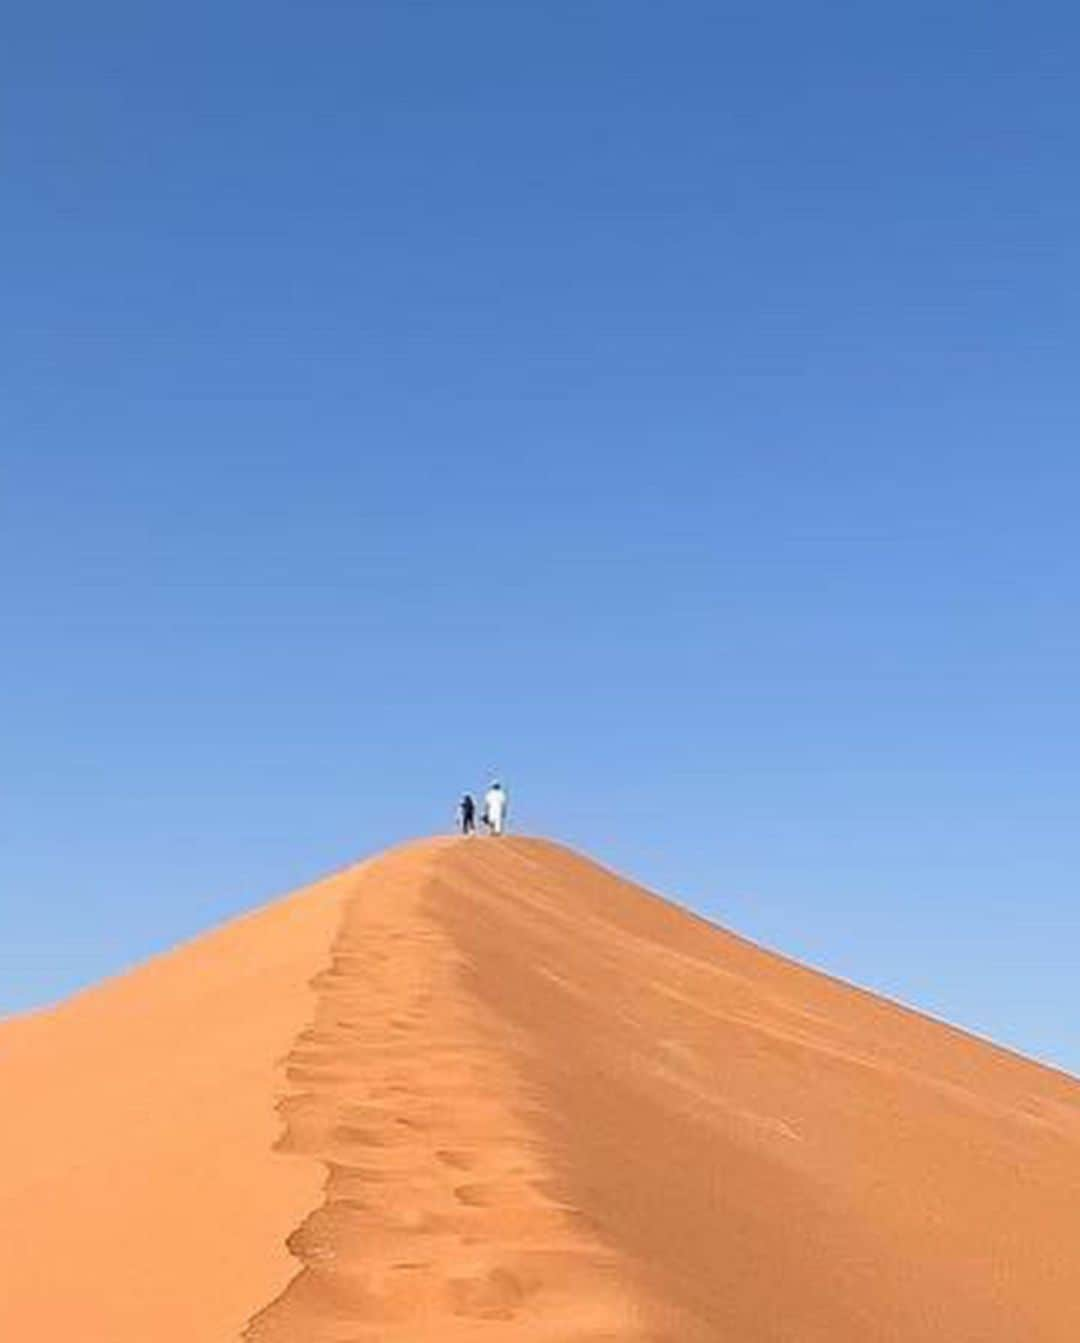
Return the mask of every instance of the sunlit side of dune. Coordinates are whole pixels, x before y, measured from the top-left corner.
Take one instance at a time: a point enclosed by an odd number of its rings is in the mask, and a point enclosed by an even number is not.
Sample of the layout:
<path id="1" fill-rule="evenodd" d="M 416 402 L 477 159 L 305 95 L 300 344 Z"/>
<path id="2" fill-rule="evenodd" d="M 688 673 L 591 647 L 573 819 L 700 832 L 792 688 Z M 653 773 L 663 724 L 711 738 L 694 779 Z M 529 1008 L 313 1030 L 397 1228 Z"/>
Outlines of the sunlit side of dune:
<path id="1" fill-rule="evenodd" d="M 254 1304 L 284 1286 L 294 1269 L 283 1240 L 319 1194 L 322 1173 L 317 1167 L 283 1161 L 272 1149 L 281 1127 L 273 1105 L 282 1084 L 281 1063 L 311 1007 L 310 979 L 326 961 L 339 921 L 343 883 L 337 878 L 259 911 L 44 1013 L 0 1024 L 0 1339 L 24 1343 L 211 1343 L 237 1337 Z"/>

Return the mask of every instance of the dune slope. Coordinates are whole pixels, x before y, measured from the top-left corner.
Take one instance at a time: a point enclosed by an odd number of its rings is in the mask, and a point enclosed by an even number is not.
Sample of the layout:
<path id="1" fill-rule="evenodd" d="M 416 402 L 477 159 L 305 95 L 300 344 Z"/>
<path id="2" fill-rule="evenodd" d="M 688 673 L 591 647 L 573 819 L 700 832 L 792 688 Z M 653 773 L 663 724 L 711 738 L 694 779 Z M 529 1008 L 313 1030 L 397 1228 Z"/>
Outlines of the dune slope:
<path id="1" fill-rule="evenodd" d="M 311 1011 L 310 980 L 328 960 L 348 878 L 339 876 L 260 910 L 43 1013 L 0 1023 L 0 1339 L 40 1343 L 211 1343 L 238 1337 L 255 1302 L 282 1289 L 296 1269 L 283 1243 L 293 1225 L 320 1196 L 321 1171 L 282 1159 L 273 1149 L 281 1128 L 273 1106 L 284 1085 L 282 1061 Z"/>
<path id="2" fill-rule="evenodd" d="M 0 1086 L 25 1102 L 0 1120 L 1 1223 L 6 1241 L 0 1324 L 16 1337 L 128 1343 L 140 1338 L 295 1343 L 504 1340 L 778 1343 L 1073 1343 L 1080 1335 L 1080 1083 L 749 945 L 546 841 L 432 840 L 395 851 L 195 943 L 55 1012 L 0 1027 Z"/>

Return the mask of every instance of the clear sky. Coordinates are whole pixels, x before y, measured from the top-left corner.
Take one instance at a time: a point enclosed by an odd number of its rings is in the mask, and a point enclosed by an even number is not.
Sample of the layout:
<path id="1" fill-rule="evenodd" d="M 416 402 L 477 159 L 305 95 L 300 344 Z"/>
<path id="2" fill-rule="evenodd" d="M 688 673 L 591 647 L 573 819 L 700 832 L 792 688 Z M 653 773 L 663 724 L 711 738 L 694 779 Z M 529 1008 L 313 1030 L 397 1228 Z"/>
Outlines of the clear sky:
<path id="1" fill-rule="evenodd" d="M 43 1003 L 391 841 L 445 827 L 460 789 L 505 777 L 517 827 L 561 838 L 752 938 L 1079 1072 L 1078 486 L 1080 18 L 1064 4 L 843 5 L 593 2 L 93 4 L 40 0 L 6 22 L 0 544 L 4 581 L 0 714 L 0 1011 Z"/>

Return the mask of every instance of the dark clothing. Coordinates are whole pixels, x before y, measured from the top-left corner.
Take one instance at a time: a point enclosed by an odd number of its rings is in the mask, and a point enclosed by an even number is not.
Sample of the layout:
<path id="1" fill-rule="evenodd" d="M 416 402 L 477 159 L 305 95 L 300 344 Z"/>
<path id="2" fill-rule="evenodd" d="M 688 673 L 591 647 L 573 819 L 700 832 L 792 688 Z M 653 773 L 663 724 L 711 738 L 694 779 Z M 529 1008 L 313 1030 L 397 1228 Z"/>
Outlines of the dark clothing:
<path id="1" fill-rule="evenodd" d="M 459 812 L 461 832 L 466 835 L 474 833 L 475 829 L 476 808 L 475 803 L 471 795 L 465 795 L 459 806 Z"/>

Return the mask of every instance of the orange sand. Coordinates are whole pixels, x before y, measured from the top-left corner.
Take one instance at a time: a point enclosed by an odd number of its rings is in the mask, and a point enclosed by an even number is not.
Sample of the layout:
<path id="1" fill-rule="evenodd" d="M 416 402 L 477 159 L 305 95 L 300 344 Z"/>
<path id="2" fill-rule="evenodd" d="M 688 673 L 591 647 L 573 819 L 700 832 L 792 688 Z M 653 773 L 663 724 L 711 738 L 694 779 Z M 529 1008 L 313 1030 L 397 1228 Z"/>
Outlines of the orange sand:
<path id="1" fill-rule="evenodd" d="M 691 1343 L 1072 1343 L 1080 1338 L 1080 1083 L 758 949 L 541 840 L 432 840 L 400 849 L 237 922 L 51 1012 L 0 1025 L 0 1337 L 47 1343 L 346 1343 L 466 1343 L 470 1340 Z"/>

